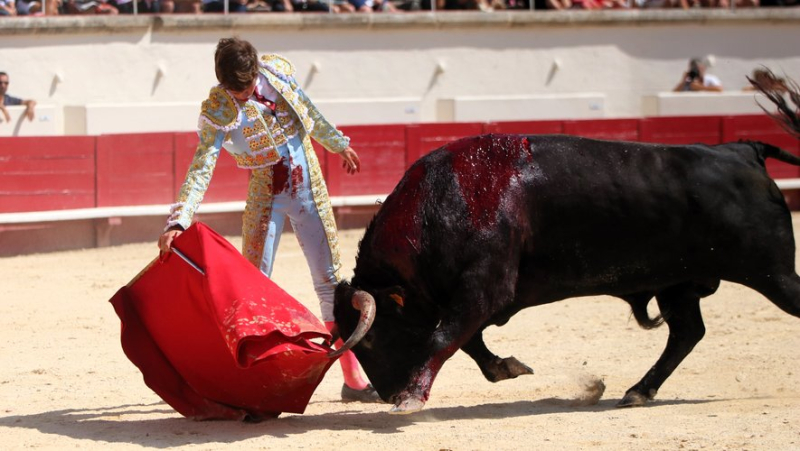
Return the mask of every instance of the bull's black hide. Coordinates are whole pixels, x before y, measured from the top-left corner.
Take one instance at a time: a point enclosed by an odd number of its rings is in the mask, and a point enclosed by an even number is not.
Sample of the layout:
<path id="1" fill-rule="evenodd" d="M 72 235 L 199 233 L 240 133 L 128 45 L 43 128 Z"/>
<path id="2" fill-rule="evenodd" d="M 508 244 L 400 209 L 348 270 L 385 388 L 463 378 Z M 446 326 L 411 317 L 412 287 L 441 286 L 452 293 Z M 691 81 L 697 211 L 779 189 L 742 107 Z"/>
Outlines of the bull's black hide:
<path id="1" fill-rule="evenodd" d="M 800 282 L 794 270 L 794 243 L 789 212 L 780 191 L 764 170 L 765 157 L 772 155 L 790 159 L 778 149 L 759 143 L 741 143 L 716 146 L 675 146 L 599 141 L 567 136 L 488 136 L 463 139 L 428 155 L 413 165 L 374 218 L 360 245 L 354 278 L 337 289 L 336 318 L 344 337 L 350 336 L 359 316 L 348 304 L 355 288 L 372 294 L 378 305 L 373 327 L 353 350 L 381 396 L 403 408 L 402 401 L 426 401 L 434 377 L 445 360 L 460 348 L 474 358 L 489 380 L 503 380 L 529 371 L 514 359 L 499 359 L 484 346 L 481 333 L 488 325 L 503 324 L 520 309 L 578 296 L 617 295 L 630 303 L 637 321 L 650 328 L 661 320 L 647 318 L 646 305 L 654 296 L 671 331 L 665 354 L 638 384 L 629 390 L 622 404 L 639 404 L 652 395 L 704 334 L 698 299 L 713 293 L 721 280 L 737 282 L 757 290 L 787 312 L 800 317 Z"/>
<path id="2" fill-rule="evenodd" d="M 722 279 L 755 289 L 789 314 L 800 317 L 800 279 L 795 271 L 795 247 L 790 214 L 781 192 L 765 171 L 765 160 L 771 157 L 800 166 L 799 158 L 759 141 L 716 145 L 668 145 L 602 141 L 562 135 L 536 136 L 488 135 L 463 139 L 430 153 L 412 166 L 373 219 L 361 241 L 353 280 L 338 285 L 334 316 L 344 338 L 351 336 L 360 318 L 351 301 L 355 292 L 371 294 L 377 308 L 373 325 L 353 350 L 382 399 L 395 403 L 394 411 L 407 412 L 422 408 L 441 365 L 460 348 L 474 359 L 488 380 L 497 381 L 533 372 L 513 357 L 501 359 L 486 348 L 481 333 L 489 325 L 502 325 L 521 309 L 579 296 L 613 295 L 628 302 L 638 323 L 648 329 L 666 321 L 671 332 L 665 350 L 654 366 L 620 401 L 621 406 L 641 405 L 654 394 L 705 333 L 698 301 L 714 293 Z M 654 297 L 661 312 L 655 319 L 648 316 L 647 305 Z"/>

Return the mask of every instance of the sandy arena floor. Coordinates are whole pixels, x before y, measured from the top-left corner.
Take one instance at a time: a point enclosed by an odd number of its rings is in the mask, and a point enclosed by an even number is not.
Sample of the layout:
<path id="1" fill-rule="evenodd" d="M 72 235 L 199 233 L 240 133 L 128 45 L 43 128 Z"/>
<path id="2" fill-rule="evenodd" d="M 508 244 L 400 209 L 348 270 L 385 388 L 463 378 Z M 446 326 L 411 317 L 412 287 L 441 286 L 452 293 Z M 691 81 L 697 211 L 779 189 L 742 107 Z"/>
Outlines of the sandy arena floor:
<path id="1" fill-rule="evenodd" d="M 154 243 L 0 259 L 0 450 L 35 449 L 75 449 L 92 450 L 152 448 L 190 450 L 253 449 L 284 450 L 550 450 L 633 450 L 799 450 L 800 442 L 800 320 L 787 315 L 757 293 L 730 283 L 702 303 L 707 327 L 706 337 L 662 388 L 655 401 L 645 408 L 617 409 L 615 403 L 656 361 L 666 341 L 667 327 L 648 332 L 637 327 L 623 301 L 607 297 L 576 299 L 522 312 L 504 327 L 487 330 L 487 345 L 501 356 L 513 355 L 534 368 L 537 374 L 495 384 L 486 381 L 472 361 L 461 352 L 443 366 L 424 412 L 408 416 L 389 416 L 388 405 L 343 404 L 337 400 L 342 379 L 338 364 L 332 368 L 315 393 L 304 415 L 285 414 L 277 419 L 254 424 L 231 422 L 195 422 L 182 418 L 145 386 L 140 373 L 124 356 L 119 341 L 119 321 L 107 300 L 158 254 Z M 318 308 L 304 260 L 293 235 L 283 237 L 275 278 L 277 283 L 317 313 Z M 346 276 L 351 272 L 361 229 L 341 232 Z M 607 388 L 599 403 L 586 405 L 593 383 L 602 378 Z M 240 239 L 229 238 L 238 249 Z"/>

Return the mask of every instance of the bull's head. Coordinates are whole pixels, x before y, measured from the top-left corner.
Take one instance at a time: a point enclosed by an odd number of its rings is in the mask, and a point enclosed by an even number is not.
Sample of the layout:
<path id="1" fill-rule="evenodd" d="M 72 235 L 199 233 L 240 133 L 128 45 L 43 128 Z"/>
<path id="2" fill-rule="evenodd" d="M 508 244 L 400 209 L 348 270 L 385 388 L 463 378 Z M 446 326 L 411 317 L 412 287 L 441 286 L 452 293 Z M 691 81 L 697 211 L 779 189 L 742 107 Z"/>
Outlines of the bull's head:
<path id="1" fill-rule="evenodd" d="M 396 287 L 391 289 L 366 291 L 355 288 L 345 281 L 337 286 L 335 297 L 334 314 L 339 331 L 346 344 L 337 353 L 343 349 L 352 349 L 376 390 L 385 401 L 395 402 L 399 394 L 410 385 L 413 370 L 423 364 L 430 353 L 429 348 L 430 339 L 438 320 L 418 310 L 406 300 L 403 291 Z M 370 327 L 368 323 L 370 304 L 374 307 L 374 320 Z"/>

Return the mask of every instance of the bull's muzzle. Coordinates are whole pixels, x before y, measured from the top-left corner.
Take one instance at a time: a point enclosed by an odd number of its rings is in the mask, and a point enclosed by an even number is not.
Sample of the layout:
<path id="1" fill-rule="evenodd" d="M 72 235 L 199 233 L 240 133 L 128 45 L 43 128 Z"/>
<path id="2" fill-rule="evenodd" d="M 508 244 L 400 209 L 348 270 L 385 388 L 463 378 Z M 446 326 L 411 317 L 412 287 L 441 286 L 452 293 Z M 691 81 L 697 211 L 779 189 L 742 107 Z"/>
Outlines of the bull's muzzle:
<path id="1" fill-rule="evenodd" d="M 328 356 L 335 359 L 356 345 L 366 334 L 370 328 L 374 320 L 376 307 L 374 298 L 367 292 L 359 290 L 354 293 L 351 301 L 354 308 L 360 312 L 360 316 L 359 321 L 354 331 L 344 344 L 338 349 L 329 353 Z"/>

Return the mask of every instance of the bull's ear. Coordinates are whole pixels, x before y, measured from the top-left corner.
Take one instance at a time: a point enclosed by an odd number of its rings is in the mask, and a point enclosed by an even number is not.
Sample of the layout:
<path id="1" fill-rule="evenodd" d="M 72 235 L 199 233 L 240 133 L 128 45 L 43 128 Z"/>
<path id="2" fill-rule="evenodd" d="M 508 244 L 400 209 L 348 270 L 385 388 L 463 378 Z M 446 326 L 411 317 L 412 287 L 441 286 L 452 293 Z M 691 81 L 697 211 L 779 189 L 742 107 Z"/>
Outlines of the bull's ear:
<path id="1" fill-rule="evenodd" d="M 395 303 L 402 307 L 404 306 L 404 300 L 402 296 L 396 293 L 393 293 L 389 295 L 390 298 L 395 301 Z"/>

